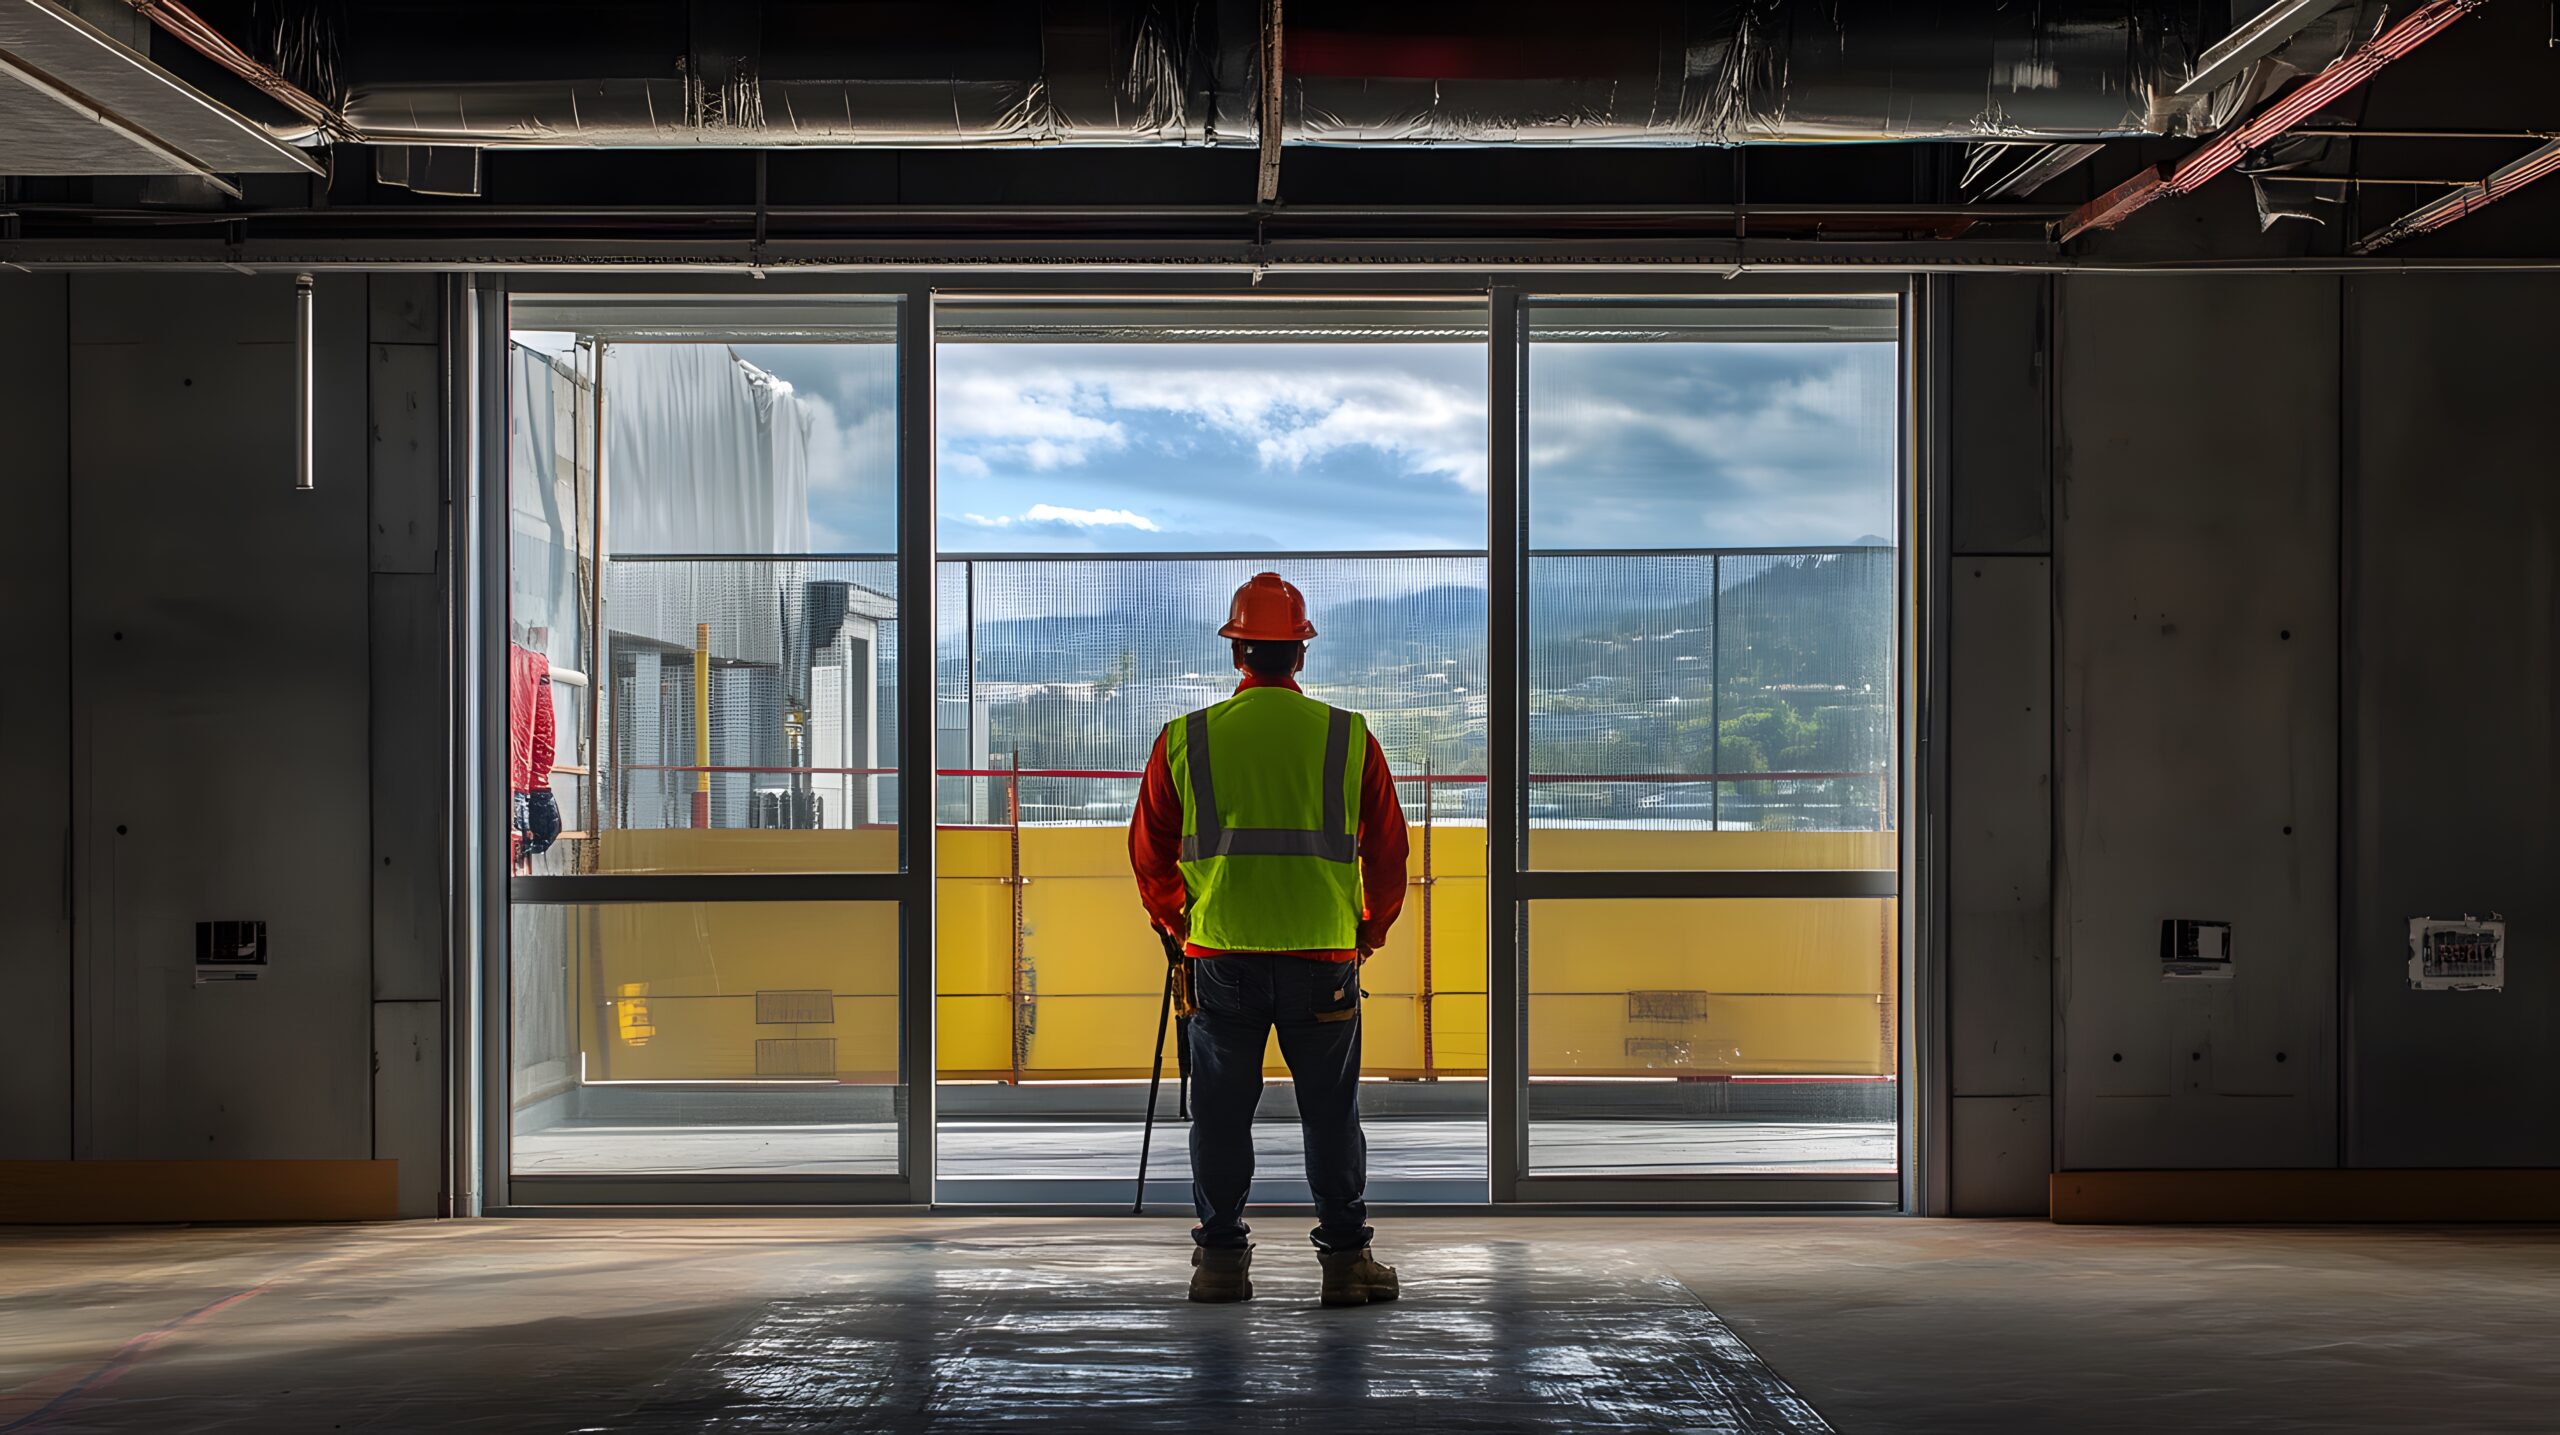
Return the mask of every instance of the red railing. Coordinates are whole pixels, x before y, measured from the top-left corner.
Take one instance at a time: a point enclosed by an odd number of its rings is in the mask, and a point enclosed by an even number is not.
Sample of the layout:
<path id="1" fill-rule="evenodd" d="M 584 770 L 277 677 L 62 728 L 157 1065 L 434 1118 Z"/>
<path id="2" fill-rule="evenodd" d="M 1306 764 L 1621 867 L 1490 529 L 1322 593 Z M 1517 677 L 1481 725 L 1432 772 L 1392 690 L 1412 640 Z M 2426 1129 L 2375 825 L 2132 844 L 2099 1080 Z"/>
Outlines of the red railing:
<path id="1" fill-rule="evenodd" d="M 1527 774 L 1524 780 L 1534 783 L 1596 783 L 1629 782 L 1688 783 L 1881 779 L 1890 775 L 1871 771 L 1757 771 L 1732 773 Z M 898 776 L 897 768 L 628 764 L 615 769 L 624 772 L 662 772 L 717 775 L 778 774 Z M 1141 779 L 1143 771 L 1096 769 L 987 769 L 937 768 L 934 777 L 997 778 Z M 1397 784 L 1419 783 L 1481 785 L 1489 780 L 1482 774 L 1396 775 Z"/>
<path id="2" fill-rule="evenodd" d="M 1031 1036 L 1025 991 L 1029 956 L 1026 940 L 1020 780 L 1030 778 L 1140 781 L 1145 774 L 1137 770 L 1044 768 L 937 768 L 934 777 L 1006 780 L 1004 823 L 935 823 L 936 831 L 1008 831 L 1012 835 L 1006 872 L 997 878 L 1010 888 L 1012 905 L 1009 939 L 1010 1078 L 1018 1084 L 1023 1078 Z M 1417 1015 L 1420 1026 L 1422 1080 L 1436 1079 L 1439 1071 L 1437 1044 L 1434 897 L 1440 878 L 1434 863 L 1435 787 L 1484 785 L 1490 779 L 1484 774 L 1441 774 L 1426 770 L 1394 779 L 1422 788 L 1415 854 L 1420 862 L 1410 884 L 1417 889 Z M 1528 783 L 1620 783 L 1701 784 L 1788 781 L 1873 780 L 1881 785 L 1880 801 L 1889 801 L 1891 774 L 1874 772 L 1790 771 L 1733 773 L 1527 774 Z M 631 764 L 619 771 L 718 775 L 899 776 L 896 768 L 656 764 Z M 1878 955 L 1881 988 L 1890 991 L 1892 952 L 1889 929 L 1880 929 Z M 1895 1017 L 1890 999 L 1880 1005 L 1881 1038 L 1889 1051 Z M 1702 1074 L 1683 1079 L 1732 1080 L 1725 1074 Z M 895 824 L 860 824 L 862 828 L 885 829 Z M 1888 1074 L 1861 1080 L 1892 1080 Z"/>

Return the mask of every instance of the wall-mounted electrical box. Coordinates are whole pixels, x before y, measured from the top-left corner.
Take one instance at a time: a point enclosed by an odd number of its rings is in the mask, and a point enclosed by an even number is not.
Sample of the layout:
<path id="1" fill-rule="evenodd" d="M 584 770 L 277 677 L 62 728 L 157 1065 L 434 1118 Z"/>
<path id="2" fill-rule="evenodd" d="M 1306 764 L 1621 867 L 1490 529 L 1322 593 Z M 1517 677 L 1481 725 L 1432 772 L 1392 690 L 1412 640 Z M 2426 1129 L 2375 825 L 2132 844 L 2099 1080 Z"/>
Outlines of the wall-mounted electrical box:
<path id="1" fill-rule="evenodd" d="M 256 980 L 266 966 L 268 957 L 266 924 L 262 921 L 213 921 L 196 923 L 195 983 Z"/>

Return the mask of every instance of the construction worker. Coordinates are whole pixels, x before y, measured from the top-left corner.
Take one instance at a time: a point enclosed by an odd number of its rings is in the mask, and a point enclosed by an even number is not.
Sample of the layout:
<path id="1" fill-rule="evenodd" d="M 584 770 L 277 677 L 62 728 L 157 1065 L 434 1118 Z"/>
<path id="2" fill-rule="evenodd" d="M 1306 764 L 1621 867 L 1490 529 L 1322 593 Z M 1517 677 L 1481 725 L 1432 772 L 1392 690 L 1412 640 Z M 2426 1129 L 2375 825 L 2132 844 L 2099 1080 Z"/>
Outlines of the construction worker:
<path id="1" fill-rule="evenodd" d="M 1362 716 L 1307 698 L 1295 680 L 1315 632 L 1300 590 L 1273 573 L 1257 574 L 1235 592 L 1224 628 L 1241 681 L 1231 698 L 1166 724 L 1150 756 L 1130 832 L 1131 859 L 1143 902 L 1158 930 L 1181 943 L 1194 1011 L 1188 1026 L 1193 1115 L 1189 1138 L 1196 1215 L 1190 1300 L 1249 1300 L 1250 1229 L 1243 1219 L 1254 1166 L 1253 1129 L 1267 1041 L 1275 1027 L 1298 1103 L 1325 1305 L 1357 1305 L 1397 1298 L 1396 1271 L 1372 1259 L 1365 1204 L 1366 1144 L 1359 1117 L 1361 963 L 1383 943 L 1406 895 L 1407 832 L 1390 772 Z"/>

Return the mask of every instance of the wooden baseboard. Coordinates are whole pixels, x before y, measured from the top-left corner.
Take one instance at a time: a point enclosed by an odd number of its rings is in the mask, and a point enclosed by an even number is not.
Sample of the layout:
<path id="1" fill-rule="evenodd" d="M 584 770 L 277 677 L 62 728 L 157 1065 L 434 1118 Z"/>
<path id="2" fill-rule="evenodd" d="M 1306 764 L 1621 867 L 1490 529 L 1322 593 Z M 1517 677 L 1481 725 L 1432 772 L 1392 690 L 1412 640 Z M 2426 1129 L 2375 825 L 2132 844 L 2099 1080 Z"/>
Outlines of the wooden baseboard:
<path id="1" fill-rule="evenodd" d="M 2560 1169 L 2270 1169 L 2266 1170 L 2143 1170 L 2059 1172 L 2050 1176 L 2050 1218 L 2065 1224 L 2124 1223 L 2533 1222 L 2560 1221 Z"/>
<path id="2" fill-rule="evenodd" d="M 398 1161 L 394 1160 L 233 1160 L 143 1161 L 81 1160 L 77 1161 L 0 1161 L 0 1224 L 119 1224 L 189 1222 L 335 1222 L 392 1220 L 398 1217 Z"/>

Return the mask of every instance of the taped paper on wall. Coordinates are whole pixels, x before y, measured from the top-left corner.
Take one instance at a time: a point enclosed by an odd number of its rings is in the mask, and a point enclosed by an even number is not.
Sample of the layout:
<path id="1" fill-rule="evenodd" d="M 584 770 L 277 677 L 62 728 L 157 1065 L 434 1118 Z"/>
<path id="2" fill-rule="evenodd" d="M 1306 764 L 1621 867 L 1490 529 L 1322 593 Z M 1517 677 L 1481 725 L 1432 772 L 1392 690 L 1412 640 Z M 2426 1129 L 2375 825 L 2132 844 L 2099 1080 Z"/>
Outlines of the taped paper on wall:
<path id="1" fill-rule="evenodd" d="M 2163 978 L 2173 979 L 2228 980 L 2233 976 L 2230 922 L 2192 919 L 2167 919 L 2162 922 L 2160 959 Z"/>
<path id="2" fill-rule="evenodd" d="M 2415 918 L 2410 921 L 2408 975 L 2410 988 L 2420 990 L 2503 990 L 2506 923 L 2494 915 L 2488 920 Z"/>

